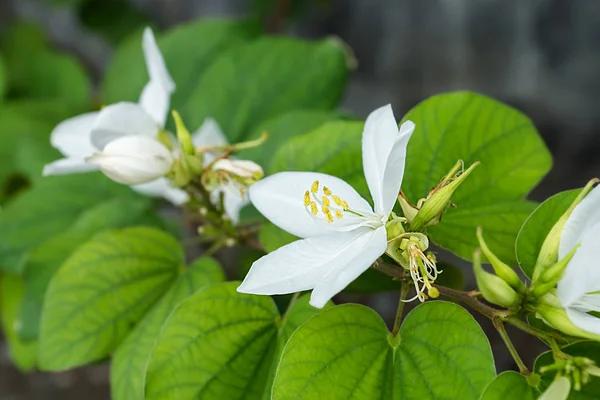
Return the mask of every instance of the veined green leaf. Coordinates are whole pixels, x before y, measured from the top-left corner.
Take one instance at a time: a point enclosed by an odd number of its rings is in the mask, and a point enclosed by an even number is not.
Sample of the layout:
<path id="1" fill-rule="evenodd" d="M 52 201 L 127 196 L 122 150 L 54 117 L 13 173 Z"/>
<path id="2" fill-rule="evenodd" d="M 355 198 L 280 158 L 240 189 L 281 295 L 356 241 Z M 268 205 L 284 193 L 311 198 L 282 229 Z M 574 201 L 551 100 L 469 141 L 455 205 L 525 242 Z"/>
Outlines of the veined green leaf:
<path id="1" fill-rule="evenodd" d="M 497 376 L 485 389 L 480 398 L 480 400 L 504 400 L 508 399 L 531 400 L 535 400 L 534 389 L 530 387 L 525 377 L 517 372 L 511 371 L 505 371 Z"/>

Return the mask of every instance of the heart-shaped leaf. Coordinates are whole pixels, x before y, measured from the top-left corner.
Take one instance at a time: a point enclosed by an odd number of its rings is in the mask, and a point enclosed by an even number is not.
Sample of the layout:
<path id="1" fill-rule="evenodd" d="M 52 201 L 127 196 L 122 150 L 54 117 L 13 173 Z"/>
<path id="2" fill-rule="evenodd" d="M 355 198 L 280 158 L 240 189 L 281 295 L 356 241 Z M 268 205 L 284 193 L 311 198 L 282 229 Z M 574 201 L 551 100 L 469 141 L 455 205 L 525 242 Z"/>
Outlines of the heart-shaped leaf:
<path id="1" fill-rule="evenodd" d="M 480 398 L 480 400 L 503 400 L 508 399 L 531 400 L 535 400 L 534 389 L 530 387 L 525 377 L 517 372 L 511 371 L 505 371 L 497 376 L 485 389 Z"/>

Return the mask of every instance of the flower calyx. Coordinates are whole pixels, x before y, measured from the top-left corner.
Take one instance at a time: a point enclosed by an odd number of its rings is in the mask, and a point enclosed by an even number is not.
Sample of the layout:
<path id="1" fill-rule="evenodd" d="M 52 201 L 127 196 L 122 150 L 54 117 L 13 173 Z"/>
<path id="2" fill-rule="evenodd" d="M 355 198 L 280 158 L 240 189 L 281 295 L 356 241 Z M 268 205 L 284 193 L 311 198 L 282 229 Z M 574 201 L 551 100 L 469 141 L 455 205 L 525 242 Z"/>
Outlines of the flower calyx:
<path id="1" fill-rule="evenodd" d="M 410 230 L 416 232 L 423 231 L 426 227 L 438 224 L 440 221 L 445 210 L 451 203 L 450 201 L 453 194 L 456 190 L 479 164 L 479 162 L 475 162 L 466 171 L 462 161 L 458 161 L 447 174 L 443 177 L 438 185 L 430 191 L 426 198 L 419 200 L 416 206 L 410 204 L 403 194 L 399 196 L 398 200 L 409 222 Z"/>

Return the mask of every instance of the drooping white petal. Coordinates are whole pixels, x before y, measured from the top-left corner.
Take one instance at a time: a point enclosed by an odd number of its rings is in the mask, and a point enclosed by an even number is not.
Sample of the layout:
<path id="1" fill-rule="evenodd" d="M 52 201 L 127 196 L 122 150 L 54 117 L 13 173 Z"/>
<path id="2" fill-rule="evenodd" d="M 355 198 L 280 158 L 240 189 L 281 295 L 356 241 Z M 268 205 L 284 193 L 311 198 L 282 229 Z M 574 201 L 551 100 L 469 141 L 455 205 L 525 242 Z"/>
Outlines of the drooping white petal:
<path id="1" fill-rule="evenodd" d="M 164 59 L 160 50 L 157 45 L 153 34 L 150 28 L 144 29 L 142 45 L 148 72 L 151 81 L 157 81 L 161 84 L 165 91 L 169 93 L 173 92 L 175 88 L 175 84 L 167 69 Z"/>
<path id="2" fill-rule="evenodd" d="M 217 171 L 225 171 L 242 178 L 247 178 L 249 179 L 254 178 L 261 177 L 265 174 L 262 169 L 259 165 L 252 161 L 247 160 L 227 159 L 221 159 L 216 161 L 212 167 L 212 170 Z"/>
<path id="3" fill-rule="evenodd" d="M 374 110 L 366 120 L 362 137 L 362 153 L 364 174 L 371 194 L 374 202 L 374 209 L 377 213 L 381 213 L 385 209 L 383 191 L 383 184 L 384 176 L 387 160 L 393 147 L 398 135 L 398 127 L 390 104 Z"/>
<path id="4" fill-rule="evenodd" d="M 568 398 L 571 388 L 571 384 L 568 378 L 562 376 L 556 378 L 552 383 L 540 396 L 537 400 L 565 400 Z"/>
<path id="5" fill-rule="evenodd" d="M 82 173 L 94 171 L 98 170 L 99 166 L 87 163 L 84 158 L 63 158 L 45 165 L 42 172 L 43 176 L 56 175 L 70 174 L 75 173 Z"/>
<path id="6" fill-rule="evenodd" d="M 588 229 L 573 257 L 567 266 L 563 276 L 557 286 L 557 296 L 564 307 L 569 307 L 580 299 L 587 293 L 594 292 L 600 290 L 600 268 L 598 268 L 598 262 L 600 255 L 600 222 Z"/>
<path id="7" fill-rule="evenodd" d="M 125 136 L 112 141 L 106 146 L 102 152 L 96 153 L 92 156 L 87 158 L 86 161 L 93 164 L 99 165 L 102 172 L 117 182 L 130 185 L 133 185 L 150 182 L 163 176 L 170 171 L 173 161 L 170 151 L 161 143 L 154 139 L 139 135 L 137 136 Z"/>
<path id="8" fill-rule="evenodd" d="M 148 115 L 154 119 L 158 126 L 164 127 L 170 107 L 170 92 L 166 91 L 162 84 L 156 80 L 152 80 L 146 84 L 141 94 L 139 101 L 140 106 L 145 110 Z"/>
<path id="9" fill-rule="evenodd" d="M 566 312 L 569 319 L 574 325 L 583 330 L 600 336 L 600 318 L 590 315 L 580 310 L 575 309 L 571 308 L 566 308 Z"/>
<path id="10" fill-rule="evenodd" d="M 566 255 L 580 242 L 585 234 L 591 227 L 600 222 L 600 186 L 597 186 L 577 205 L 568 219 L 562 231 L 559 249 L 559 258 L 563 258 Z"/>
<path id="11" fill-rule="evenodd" d="M 386 229 L 383 226 L 375 230 L 367 228 L 358 228 L 366 232 L 357 238 L 352 245 L 353 258 L 347 258 L 345 263 L 337 263 L 316 285 L 311 295 L 310 304 L 317 308 L 321 308 L 334 296 L 341 291 L 371 266 L 373 262 L 385 252 L 387 245 Z"/>
<path id="12" fill-rule="evenodd" d="M 328 223 L 316 220 L 305 207 L 304 202 L 305 191 L 310 190 L 314 181 L 319 181 L 319 188 L 325 186 L 341 199 L 346 201 L 352 210 L 366 214 L 373 214 L 370 205 L 348 184 L 339 178 L 326 174 L 311 172 L 281 172 L 261 180 L 251 186 L 249 192 L 251 202 L 265 217 L 276 225 L 292 234 L 303 238 L 307 237 L 325 235 L 330 233 L 332 229 L 343 226 L 356 226 L 364 222 L 359 217 L 346 213 L 342 219 L 336 219 L 334 223 Z"/>
<path id="13" fill-rule="evenodd" d="M 255 262 L 243 282 L 237 290 L 242 293 L 259 294 L 281 294 L 297 292 L 314 288 L 331 271 L 336 270 L 341 266 L 347 265 L 356 258 L 364 258 L 360 255 L 365 251 L 364 244 L 371 239 L 373 230 L 366 228 L 362 228 L 349 232 L 336 232 L 329 235 L 299 240 L 278 249 L 268 254 Z"/>
<path id="14" fill-rule="evenodd" d="M 82 158 L 93 153 L 97 149 L 92 145 L 90 137 L 92 129 L 99 112 L 90 112 L 73 117 L 62 122 L 55 127 L 50 136 L 51 145 L 58 150 L 64 155 L 68 157 L 78 157 Z"/>
<path id="15" fill-rule="evenodd" d="M 155 197 L 161 197 L 167 200 L 177 206 L 187 203 L 189 200 L 189 195 L 183 190 L 172 185 L 169 180 L 163 177 L 150 182 L 131 186 L 133 190 L 148 196 Z"/>
<path id="16" fill-rule="evenodd" d="M 375 211 L 386 216 L 390 214 L 396 202 L 401 186 L 403 180 L 407 150 L 407 146 L 415 127 L 413 121 L 406 121 L 400 126 L 400 131 L 389 154 L 383 176 L 382 193 L 382 199 L 383 209 Z"/>
<path id="17" fill-rule="evenodd" d="M 230 183 L 229 185 L 225 185 L 211 192 L 211 200 L 215 205 L 220 199 L 220 193 L 223 192 L 224 196 L 223 202 L 224 204 L 225 213 L 230 220 L 236 225 L 239 221 L 239 214 L 241 209 L 250 202 L 247 192 L 244 197 L 236 186 Z"/>
<path id="18" fill-rule="evenodd" d="M 159 132 L 160 127 L 154 119 L 138 104 L 129 102 L 121 102 L 104 107 L 99 113 L 91 133 L 91 144 L 102 151 L 108 143 L 118 138 L 125 136 L 129 136 L 140 135 L 155 138 Z"/>
<path id="19" fill-rule="evenodd" d="M 208 117 L 210 118 L 206 118 L 201 126 L 192 136 L 192 141 L 194 146 L 198 147 L 213 146 L 223 146 L 229 143 L 226 137 L 223 133 L 215 119 Z"/>

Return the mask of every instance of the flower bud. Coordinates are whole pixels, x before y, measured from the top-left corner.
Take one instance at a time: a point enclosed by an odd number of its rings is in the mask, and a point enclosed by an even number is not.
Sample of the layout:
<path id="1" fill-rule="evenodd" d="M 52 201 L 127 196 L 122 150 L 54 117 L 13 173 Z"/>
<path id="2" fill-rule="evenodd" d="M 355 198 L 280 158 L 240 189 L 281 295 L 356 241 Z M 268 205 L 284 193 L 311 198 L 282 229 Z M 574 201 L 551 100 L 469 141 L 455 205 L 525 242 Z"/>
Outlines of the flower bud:
<path id="1" fill-rule="evenodd" d="M 251 161 L 242 160 L 219 159 L 213 165 L 212 170 L 218 173 L 220 172 L 224 172 L 230 175 L 234 178 L 238 178 L 243 183 L 250 184 L 262 178 L 264 175 L 262 168 L 257 164 Z"/>
<path id="2" fill-rule="evenodd" d="M 103 151 L 86 158 L 87 163 L 98 165 L 103 173 L 116 182 L 129 185 L 135 185 L 152 181 L 165 175 L 170 171 L 174 161 L 169 149 L 156 140 L 146 136 L 138 135 L 122 136 L 110 142 L 104 147 Z"/>
<path id="3" fill-rule="evenodd" d="M 558 255 L 560 242 L 563 229 L 568 219 L 575 208 L 585 197 L 592 189 L 594 185 L 598 182 L 598 179 L 593 179 L 587 183 L 580 193 L 563 215 L 558 220 L 548 234 L 541 247 L 533 274 L 532 282 L 532 286 L 536 285 L 539 278 L 547 268 L 555 264 L 558 260 Z"/>
<path id="4" fill-rule="evenodd" d="M 405 222 L 405 219 L 398 217 L 392 212 L 393 218 L 386 223 L 386 229 L 388 241 L 397 238 L 402 235 L 406 233 L 404 229 L 403 223 Z"/>
<path id="5" fill-rule="evenodd" d="M 600 341 L 600 336 L 581 329 L 572 323 L 568 316 L 566 311 L 562 306 L 557 298 L 552 293 L 548 293 L 541 297 L 536 306 L 536 316 L 544 321 L 549 326 L 568 335 Z"/>
<path id="6" fill-rule="evenodd" d="M 548 268 L 542 269 L 542 273 L 538 275 L 536 280 L 531 286 L 531 291 L 535 297 L 540 297 L 547 293 L 551 290 L 556 287 L 564 272 L 567 266 L 573 257 L 576 251 L 580 247 L 577 245 L 564 257 L 556 263 Z"/>
<path id="7" fill-rule="evenodd" d="M 455 177 L 456 171 L 463 163 L 459 161 L 443 179 L 436 189 L 434 189 L 428 198 L 424 202 L 410 224 L 410 230 L 415 231 L 420 231 L 429 226 L 437 224 L 439 222 L 444 211 L 449 204 L 452 195 L 479 163 L 477 162 L 470 166 L 466 171 Z"/>
<path id="8" fill-rule="evenodd" d="M 177 111 L 173 110 L 172 113 L 176 126 L 177 137 L 184 154 L 195 155 L 196 151 L 194 146 L 192 142 L 191 136 L 188 130 L 185 126 L 180 116 Z"/>
<path id="9" fill-rule="evenodd" d="M 498 257 L 494 255 L 485 242 L 482 235 L 482 230 L 479 226 L 476 233 L 481 248 L 484 254 L 491 264 L 497 276 L 506 282 L 514 289 L 522 293 L 525 291 L 525 286 L 515 271 L 509 266 L 501 261 Z"/>
<path id="10" fill-rule="evenodd" d="M 474 254 L 473 261 L 473 266 L 476 280 L 479 290 L 485 299 L 491 303 L 507 308 L 511 308 L 519 303 L 519 296 L 509 284 L 499 277 L 484 270 L 481 265 L 480 252 L 478 249 Z"/>

